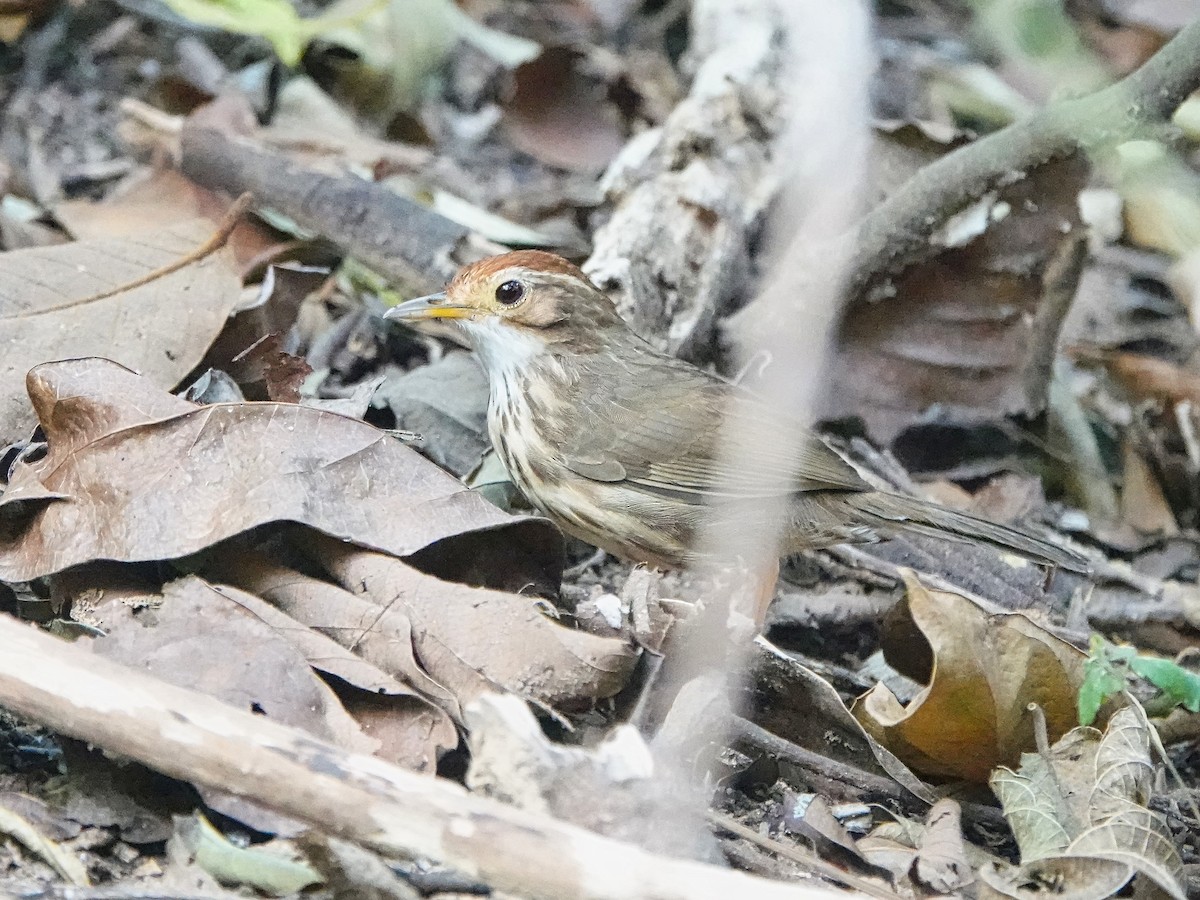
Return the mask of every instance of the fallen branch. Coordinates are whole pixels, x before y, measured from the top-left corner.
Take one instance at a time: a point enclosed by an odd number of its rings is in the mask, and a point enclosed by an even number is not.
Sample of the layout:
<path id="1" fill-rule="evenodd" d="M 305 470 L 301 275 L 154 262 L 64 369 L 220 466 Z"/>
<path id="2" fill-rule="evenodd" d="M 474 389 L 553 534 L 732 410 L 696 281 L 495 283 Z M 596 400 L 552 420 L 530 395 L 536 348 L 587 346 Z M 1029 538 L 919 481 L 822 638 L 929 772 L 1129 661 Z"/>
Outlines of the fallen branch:
<path id="1" fill-rule="evenodd" d="M 462 265 L 503 249 L 479 238 L 467 228 L 380 185 L 349 175 L 334 177 L 305 168 L 283 155 L 260 146 L 251 141 L 194 123 L 185 123 L 181 135 L 181 169 L 187 176 L 206 187 L 236 195 L 251 191 L 259 202 L 281 212 L 302 227 L 322 235 L 405 290 L 424 293 L 440 289 Z"/>
<path id="2" fill-rule="evenodd" d="M 895 781 L 809 750 L 774 734 L 742 717 L 734 717 L 731 739 L 744 746 L 763 752 L 823 778 L 845 785 L 858 794 L 866 793 L 883 798 L 915 814 L 923 814 L 928 808 L 928 804 L 908 792 Z M 960 801 L 965 818 L 969 818 L 973 823 L 1000 830 L 1006 827 L 1006 821 L 998 808 L 968 801 Z"/>
<path id="3" fill-rule="evenodd" d="M 879 276 L 895 272 L 930 252 L 930 236 L 952 215 L 994 188 L 1020 180 L 1029 170 L 1054 159 L 1105 146 L 1112 146 L 1166 123 L 1185 98 L 1200 87 L 1200 20 L 1186 27 L 1136 71 L 1112 85 L 1083 97 L 1057 102 L 1020 121 L 961 148 L 923 168 L 867 215 L 844 240 L 850 256 L 850 291 L 860 290 Z"/>
<path id="4" fill-rule="evenodd" d="M 374 758 L 350 753 L 304 733 L 115 664 L 4 616 L 0 622 L 0 706 L 59 732 L 138 761 L 170 776 L 234 793 L 388 856 L 425 858 L 451 865 L 495 888 L 545 900 L 599 898 L 672 900 L 737 897 L 753 900 L 809 900 L 847 896 L 831 889 L 785 884 L 697 862 L 657 856 L 632 845 L 474 795 L 454 783 L 406 771 Z"/>

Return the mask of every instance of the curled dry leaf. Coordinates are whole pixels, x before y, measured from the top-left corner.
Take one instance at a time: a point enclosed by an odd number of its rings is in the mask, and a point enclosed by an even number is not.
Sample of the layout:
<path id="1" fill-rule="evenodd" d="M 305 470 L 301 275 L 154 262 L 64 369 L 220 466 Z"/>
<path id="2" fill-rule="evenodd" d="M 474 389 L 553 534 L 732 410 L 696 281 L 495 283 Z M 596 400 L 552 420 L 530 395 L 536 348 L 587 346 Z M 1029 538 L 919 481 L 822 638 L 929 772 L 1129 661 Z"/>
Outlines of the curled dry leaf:
<path id="1" fill-rule="evenodd" d="M 144 379 L 108 360 L 88 359 L 46 364 L 29 373 L 29 394 L 50 444 L 46 458 L 17 465 L 0 507 L 29 499 L 27 515 L 5 519 L 6 540 L 0 550 L 0 580 L 24 581 L 94 559 L 145 561 L 182 557 L 264 523 L 286 521 L 302 523 L 331 535 L 403 557 L 460 535 L 503 540 L 525 551 L 511 554 L 516 578 L 544 583 L 560 559 L 560 538 L 545 520 L 509 516 L 465 489 L 454 479 L 396 440 L 366 423 L 319 410 L 279 403 L 236 403 L 199 407 L 163 393 L 148 408 L 129 399 L 155 393 Z"/>
<path id="2" fill-rule="evenodd" d="M 846 707 L 835 688 L 827 681 L 760 636 L 755 641 L 755 683 L 757 692 L 755 721 L 768 730 L 801 746 L 864 770 L 890 777 L 915 796 L 931 804 L 936 800 L 935 794 L 893 753 L 874 739 Z"/>
<path id="3" fill-rule="evenodd" d="M 961 810 L 957 802 L 948 798 L 942 798 L 930 810 L 926 819 L 926 827 L 915 863 L 915 876 L 920 883 L 939 894 L 949 894 L 960 891 L 974 880 L 974 874 L 966 854 L 961 825 Z"/>
<path id="4" fill-rule="evenodd" d="M 431 676 L 417 660 L 413 645 L 412 624 L 399 608 L 383 609 L 336 585 L 286 568 L 250 551 L 235 555 L 224 555 L 208 568 L 220 578 L 263 598 L 291 618 L 324 635 L 384 672 L 413 686 L 461 722 L 461 711 L 454 693 Z"/>
<path id="5" fill-rule="evenodd" d="M 268 625 L 303 654 L 312 668 L 340 678 L 346 684 L 338 692 L 338 698 L 365 735 L 378 743 L 375 755 L 417 771 L 435 772 L 437 762 L 444 752 L 457 746 L 458 738 L 454 723 L 448 714 L 386 673 L 327 636 L 307 627 L 258 597 L 225 585 L 215 585 L 213 590 Z"/>
<path id="6" fill-rule="evenodd" d="M 213 584 L 214 590 L 269 625 L 290 642 L 305 656 L 312 668 L 336 677 L 362 691 L 389 696 L 410 695 L 411 691 L 389 674 L 318 631 L 307 627 L 282 610 L 249 592 L 224 584 Z M 306 577 L 280 566 L 274 566 L 252 550 L 229 555 L 236 556 L 238 566 L 252 565 L 256 569 L 274 568 L 282 579 L 289 572 L 301 580 Z"/>
<path id="7" fill-rule="evenodd" d="M 204 221 L 193 222 L 121 239 L 105 239 L 0 254 L 0 446 L 17 440 L 32 428 L 35 420 L 24 399 L 26 373 L 33 367 L 50 360 L 102 354 L 136 370 L 161 387 L 171 388 L 199 362 L 238 300 L 242 284 L 227 249 L 214 245 L 212 224 Z"/>
<path id="8" fill-rule="evenodd" d="M 989 616 L 960 594 L 928 590 L 906 569 L 907 594 L 885 627 L 910 639 L 895 641 L 884 653 L 891 665 L 903 673 L 919 679 L 931 677 L 928 684 L 906 708 L 882 682 L 857 701 L 852 710 L 867 732 L 918 772 L 983 782 L 997 765 L 1016 761 L 1022 751 L 1034 747 L 1033 717 L 1025 709 L 1030 702 L 1040 705 L 1052 740 L 1065 733 L 1076 721 L 1075 700 L 1082 677 L 1084 654 L 1051 635 L 1020 614 Z M 913 658 L 903 658 L 902 650 L 914 650 Z"/>
<path id="9" fill-rule="evenodd" d="M 1108 896 L 1121 888 L 1136 871 L 1146 875 L 1175 900 L 1185 900 L 1183 863 L 1164 817 L 1146 807 L 1155 773 L 1150 757 L 1151 727 L 1140 707 L 1130 706 L 1115 712 L 1104 734 L 1089 726 L 1072 729 L 1046 754 L 1023 754 L 1019 771 L 999 768 L 989 782 L 1001 802 L 1021 850 L 1022 865 L 1017 870 L 983 870 L 983 879 L 1010 897 L 1031 898 L 1035 892 L 1022 886 L 1040 884 L 1064 874 L 1070 886 L 1090 885 L 1095 892 L 1090 896 Z"/>

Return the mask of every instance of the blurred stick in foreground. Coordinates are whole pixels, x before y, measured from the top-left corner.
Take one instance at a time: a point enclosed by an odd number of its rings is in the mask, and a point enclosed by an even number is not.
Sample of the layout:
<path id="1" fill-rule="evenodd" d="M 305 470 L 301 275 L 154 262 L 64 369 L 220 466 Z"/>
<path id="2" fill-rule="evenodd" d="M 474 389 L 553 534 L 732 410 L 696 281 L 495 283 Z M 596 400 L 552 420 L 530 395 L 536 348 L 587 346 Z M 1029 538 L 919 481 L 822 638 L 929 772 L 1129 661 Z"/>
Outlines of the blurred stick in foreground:
<path id="1" fill-rule="evenodd" d="M 730 708 L 737 705 L 749 642 L 759 628 L 762 606 L 773 592 L 782 535 L 791 507 L 792 483 L 767 484 L 767 474 L 743 471 L 757 447 L 770 446 L 776 455 L 797 460 L 804 449 L 801 433 L 790 425 L 811 420 L 847 276 L 844 256 L 823 252 L 857 221 L 866 174 L 870 131 L 869 82 L 874 65 L 867 10 L 861 2 L 828 5 L 815 0 L 794 0 L 774 7 L 786 25 L 791 60 L 781 84 L 804 86 L 783 102 L 788 123 L 775 151 L 786 187 L 771 232 L 773 269 L 756 306 L 778 326 L 738 346 L 743 365 L 753 359 L 766 359 L 751 387 L 779 415 L 771 422 L 735 403 L 725 416 L 718 469 L 738 473 L 764 488 L 752 499 L 738 496 L 737 485 L 712 499 L 714 527 L 698 537 L 703 556 L 718 561 L 699 572 L 710 586 L 700 618 L 675 645 L 658 688 L 669 694 L 682 684 L 675 705 L 707 709 L 691 695 L 726 689 Z M 681 730 L 687 738 L 673 742 L 665 766 L 681 783 L 685 772 L 697 771 L 706 746 L 725 746 L 728 722 L 708 713 Z M 807 286 L 803 295 L 794 294 L 792 286 L 802 279 Z"/>

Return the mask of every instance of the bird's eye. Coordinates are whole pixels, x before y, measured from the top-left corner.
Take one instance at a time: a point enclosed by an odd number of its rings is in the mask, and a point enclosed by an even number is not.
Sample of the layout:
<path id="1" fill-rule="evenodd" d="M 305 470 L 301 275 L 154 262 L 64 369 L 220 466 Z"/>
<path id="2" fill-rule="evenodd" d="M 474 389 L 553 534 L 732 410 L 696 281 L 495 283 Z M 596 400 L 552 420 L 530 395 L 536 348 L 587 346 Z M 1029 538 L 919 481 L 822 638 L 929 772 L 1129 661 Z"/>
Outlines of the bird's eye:
<path id="1" fill-rule="evenodd" d="M 520 281 L 514 280 L 510 280 L 501 284 L 496 288 L 495 295 L 496 300 L 500 303 L 507 306 L 514 305 L 524 299 L 526 288 Z"/>

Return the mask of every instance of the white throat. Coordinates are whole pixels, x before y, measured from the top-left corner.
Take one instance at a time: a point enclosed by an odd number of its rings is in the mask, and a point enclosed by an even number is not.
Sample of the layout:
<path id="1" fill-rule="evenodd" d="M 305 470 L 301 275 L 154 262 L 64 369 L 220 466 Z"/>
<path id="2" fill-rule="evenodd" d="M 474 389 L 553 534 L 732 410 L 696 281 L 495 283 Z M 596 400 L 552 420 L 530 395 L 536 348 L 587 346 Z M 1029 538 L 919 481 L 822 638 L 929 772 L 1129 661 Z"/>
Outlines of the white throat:
<path id="1" fill-rule="evenodd" d="M 527 371 L 537 357 L 545 353 L 545 344 L 535 337 L 503 324 L 495 317 L 489 316 L 478 321 L 464 320 L 461 324 L 467 333 L 488 377 L 494 393 L 501 382 L 511 382 Z"/>

